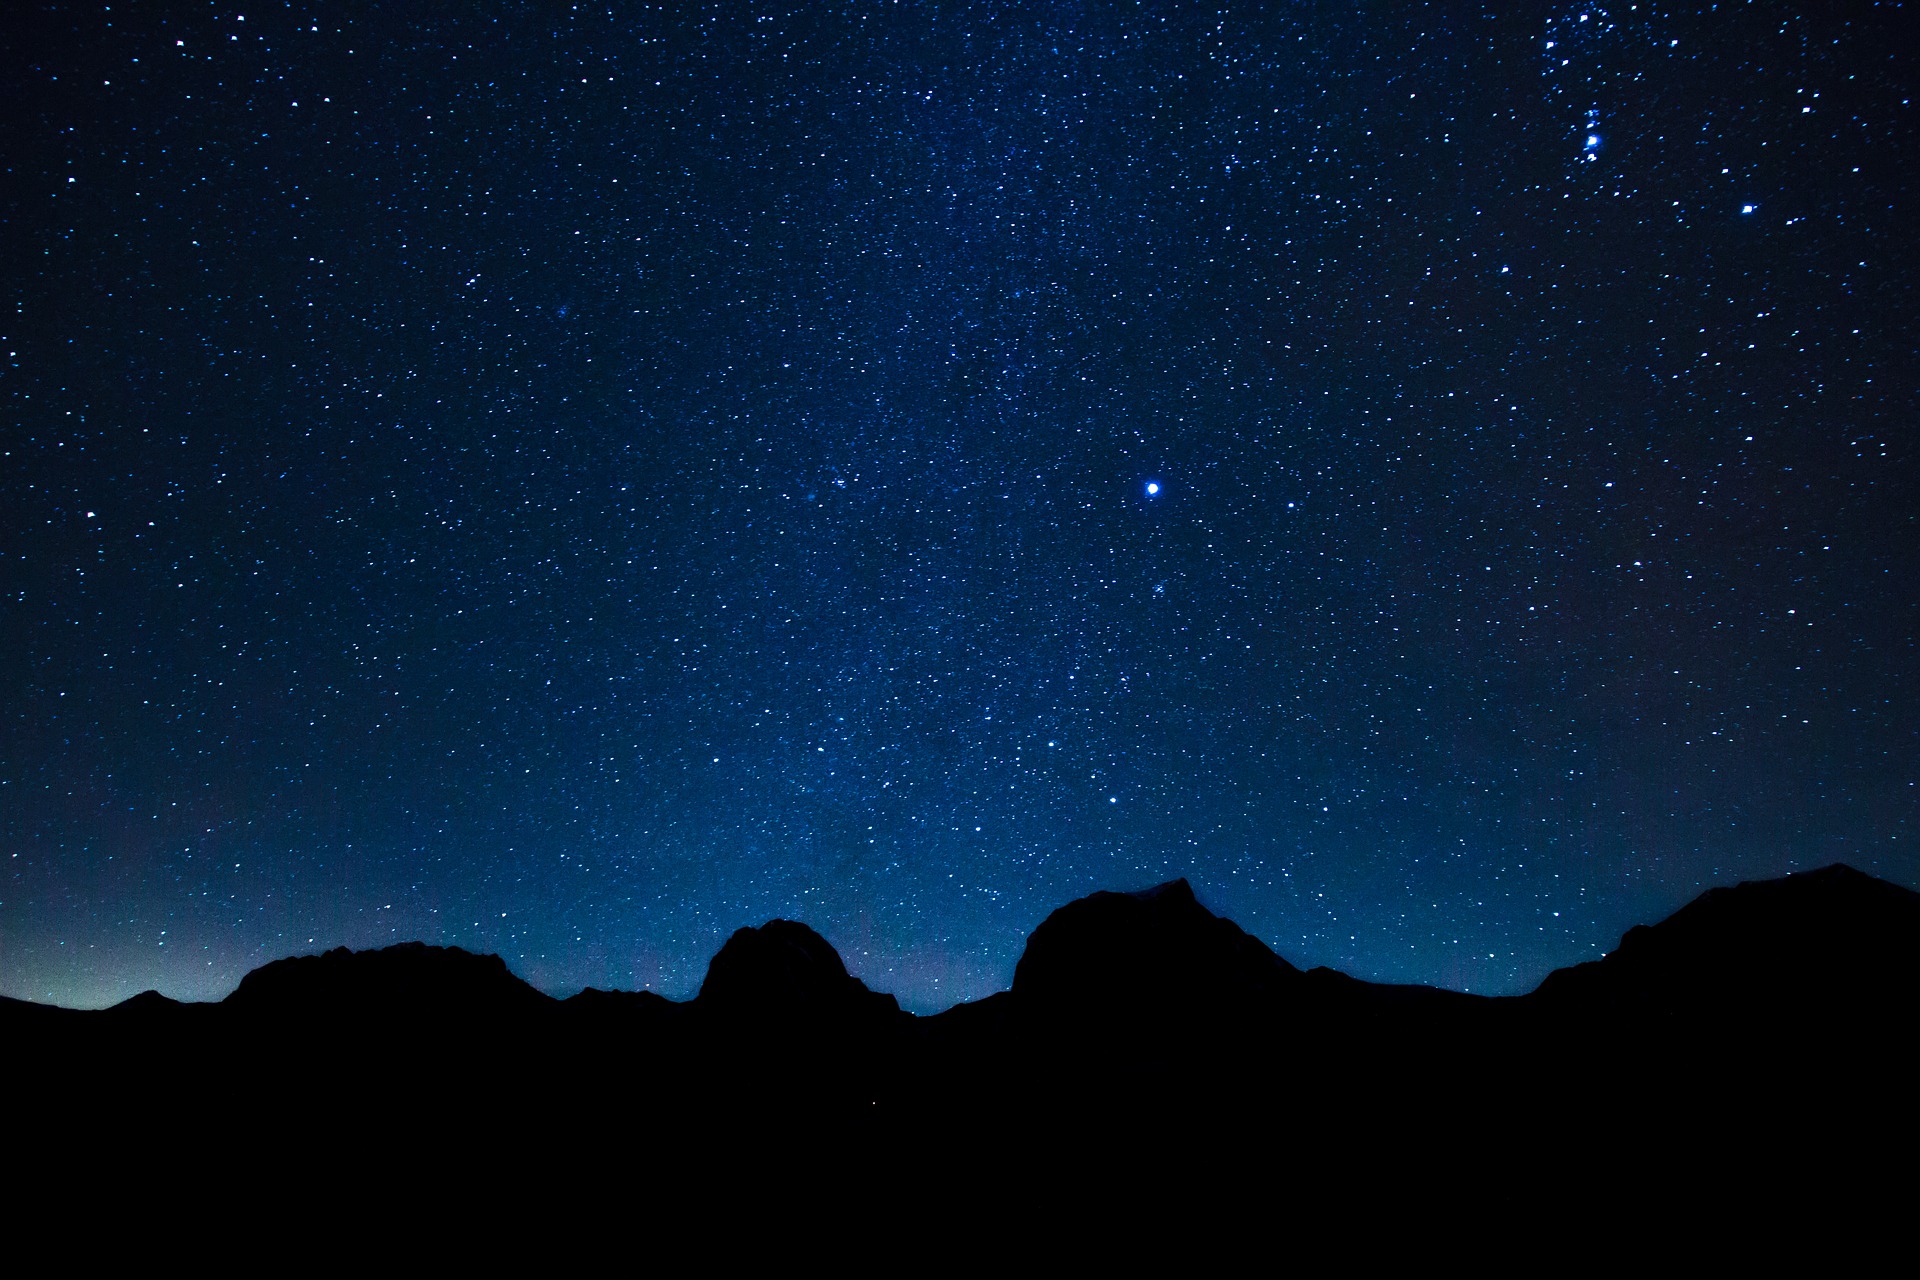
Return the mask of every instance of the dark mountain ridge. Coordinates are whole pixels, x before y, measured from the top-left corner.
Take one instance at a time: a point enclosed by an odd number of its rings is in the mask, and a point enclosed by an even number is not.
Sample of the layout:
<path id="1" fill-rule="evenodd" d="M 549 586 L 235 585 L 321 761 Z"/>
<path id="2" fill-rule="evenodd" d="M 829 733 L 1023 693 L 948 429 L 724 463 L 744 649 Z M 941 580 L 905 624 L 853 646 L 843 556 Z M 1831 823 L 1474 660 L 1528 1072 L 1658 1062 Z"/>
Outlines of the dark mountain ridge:
<path id="1" fill-rule="evenodd" d="M 1188 881 L 1179 879 L 1136 893 L 1099 892 L 1065 905 L 1049 915 L 1033 932 L 1015 970 L 1011 993 L 1020 999 L 1062 1009 L 1102 1011 L 1144 1001 L 1169 1005 L 1196 1000 L 1229 1003 L 1256 1000 L 1295 990 L 1301 972 L 1231 921 L 1214 915 L 1198 902 Z"/>
<path id="2" fill-rule="evenodd" d="M 1871 990 L 1920 992 L 1920 895 L 1838 863 L 1819 870 L 1709 890 L 1660 923 L 1630 928 L 1616 949 L 1599 959 L 1553 972 L 1525 999 L 1539 1006 L 1596 1013 L 1602 1010 L 1662 1017 L 1751 1014 L 1763 1006 L 1776 1014 L 1786 1007 L 1808 1016 L 1830 1008 L 1836 997 Z"/>
<path id="3" fill-rule="evenodd" d="M 1629 1146 L 1671 1126 L 1700 1127 L 1699 1100 L 1711 1097 L 1721 1118 L 1761 1114 L 1800 1133 L 1832 1132 L 1839 1097 L 1862 1132 L 1910 1086 L 1920 989 L 1920 895 L 1842 866 L 1709 892 L 1657 925 L 1634 928 L 1606 958 L 1555 972 L 1529 995 L 1499 998 L 1365 982 L 1325 968 L 1304 972 L 1199 902 L 1185 880 L 1134 893 L 1097 893 L 1057 909 L 1033 932 L 1007 992 L 918 1018 L 849 974 L 833 946 L 806 925 L 780 920 L 737 931 L 715 957 L 697 997 L 680 1003 L 649 993 L 586 991 L 561 1001 L 531 988 L 496 957 L 418 943 L 290 958 L 256 969 L 221 1003 L 184 1005 L 150 992 L 98 1013 L 0 1002 L 6 1097 L 37 1099 L 18 1123 L 49 1136 L 105 1115 L 135 1116 L 153 1141 L 243 1143 L 254 1133 L 298 1133 L 320 1147 L 386 1127 L 437 1150 L 477 1139 L 524 1151 L 592 1140 L 681 1152 L 782 1133 L 833 1149 L 935 1147 L 982 1154 L 1069 1131 L 1080 1145 L 1182 1142 L 1208 1152 L 1253 1133 L 1335 1161 L 1369 1150 L 1505 1149 L 1549 1133 L 1592 1133 Z M 1113 1118 L 1156 1116 L 1144 1131 Z"/>
<path id="4" fill-rule="evenodd" d="M 175 1016 L 187 1010 L 216 1008 L 250 1018 L 383 1020 L 394 1015 L 440 1022 L 560 1013 L 648 1016 L 679 1009 L 730 1022 L 881 1021 L 932 1024 L 999 1004 L 1015 1004 L 1053 1023 L 1090 1024 L 1151 1014 L 1192 1021 L 1247 1016 L 1279 1003 L 1297 1011 L 1347 1003 L 1376 1010 L 1462 1010 L 1499 1007 L 1586 1017 L 1625 1013 L 1655 1017 L 1830 1010 L 1838 994 L 1869 991 L 1920 997 L 1920 894 L 1840 865 L 1709 890 L 1658 924 L 1633 926 L 1603 958 L 1554 971 L 1532 991 L 1519 997 L 1485 997 L 1425 986 L 1372 983 L 1324 967 L 1303 972 L 1235 924 L 1202 906 L 1185 878 L 1136 892 L 1100 891 L 1055 910 L 1030 935 L 1008 992 L 932 1015 L 905 1015 L 894 998 L 853 977 L 830 942 L 803 923 L 778 919 L 736 931 L 716 954 L 696 998 L 679 1003 L 650 992 L 585 990 L 562 1001 L 514 976 L 502 957 L 413 941 L 361 952 L 343 948 L 270 962 L 246 974 L 234 992 L 214 1005 L 182 1004 L 151 990 L 94 1013 L 0 997 L 0 1019 L 48 1025 Z"/>
<path id="5" fill-rule="evenodd" d="M 475 954 L 462 949 L 409 942 L 375 950 L 357 952 L 341 946 L 320 954 L 280 959 L 249 972 L 221 1005 L 248 1016 L 288 1019 L 346 1019 L 397 1016 L 441 1022 L 504 1017 L 543 1005 L 549 998 L 513 974 L 500 956 Z"/>

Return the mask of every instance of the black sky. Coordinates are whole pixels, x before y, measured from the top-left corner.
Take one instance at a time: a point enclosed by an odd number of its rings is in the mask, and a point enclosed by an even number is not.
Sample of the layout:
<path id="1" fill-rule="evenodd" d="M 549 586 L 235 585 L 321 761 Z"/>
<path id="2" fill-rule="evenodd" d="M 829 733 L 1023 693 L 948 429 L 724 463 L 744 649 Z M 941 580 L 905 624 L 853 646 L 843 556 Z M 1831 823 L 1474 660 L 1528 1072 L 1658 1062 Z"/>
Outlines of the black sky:
<path id="1" fill-rule="evenodd" d="M 7 128 L 0 140 L 0 450 L 0 991 L 98 1005 L 147 987 L 205 999 L 276 955 L 418 937 L 502 954 L 536 985 L 692 988 L 728 931 L 779 914 L 818 926 L 868 981 L 925 1010 L 1005 986 L 1026 931 L 1070 896 L 1179 877 L 1294 962 L 1491 992 L 1518 991 L 1714 884 L 1840 861 L 1916 885 L 1914 18 L 1907 5 L 882 4 L 10 5 L 0 23 Z"/>

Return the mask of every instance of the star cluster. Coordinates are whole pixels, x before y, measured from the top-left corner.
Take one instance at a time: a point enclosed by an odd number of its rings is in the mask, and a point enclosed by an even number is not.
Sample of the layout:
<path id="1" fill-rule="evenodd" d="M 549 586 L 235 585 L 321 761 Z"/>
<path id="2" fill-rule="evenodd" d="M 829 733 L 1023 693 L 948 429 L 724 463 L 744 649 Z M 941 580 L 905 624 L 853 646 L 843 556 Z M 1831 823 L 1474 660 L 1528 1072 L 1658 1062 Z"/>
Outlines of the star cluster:
<path id="1" fill-rule="evenodd" d="M 1178 877 L 1296 963 L 1489 992 L 1519 991 L 1714 884 L 1840 861 L 1914 885 L 1915 741 L 1913 19 L 1895 4 L 1197 5 L 1193 4 L 53 5 L 0 18 L 10 109 L 0 210 L 0 675 L 0 990 L 95 1005 L 147 988 L 211 999 L 270 957 L 415 937 L 499 953 L 536 984 L 692 990 L 728 931 L 780 915 L 819 927 L 868 982 L 925 1011 L 1004 987 L 1026 932 L 1069 897 Z"/>

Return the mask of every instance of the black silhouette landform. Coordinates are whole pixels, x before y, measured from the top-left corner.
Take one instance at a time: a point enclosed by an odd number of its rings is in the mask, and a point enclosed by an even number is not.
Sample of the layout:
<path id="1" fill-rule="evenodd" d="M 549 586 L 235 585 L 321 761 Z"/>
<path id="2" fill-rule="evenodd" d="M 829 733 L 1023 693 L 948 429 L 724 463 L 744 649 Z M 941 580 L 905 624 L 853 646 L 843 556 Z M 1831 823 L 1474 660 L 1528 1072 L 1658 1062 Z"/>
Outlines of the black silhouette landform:
<path id="1" fill-rule="evenodd" d="M 1605 958 L 1554 972 L 1527 996 L 1497 998 L 1361 981 L 1325 968 L 1302 971 L 1199 902 L 1184 879 L 1136 893 L 1099 892 L 1055 910 L 1031 935 L 1009 990 L 932 1016 L 912 1016 L 850 974 L 830 943 L 804 924 L 781 920 L 737 931 L 715 957 L 695 999 L 592 990 L 557 1000 L 520 981 L 500 958 L 418 943 L 290 958 L 254 970 L 220 1003 L 180 1004 L 150 991 L 100 1012 L 0 1000 L 11 1140 L 85 1152 L 201 1150 L 262 1169 L 341 1168 L 400 1158 L 435 1170 L 575 1167 L 582 1148 L 659 1177 L 705 1158 L 786 1186 L 826 1152 L 857 1153 L 868 1167 L 1044 1182 L 1069 1157 L 1113 1177 L 1250 1167 L 1353 1187 L 1483 1181 L 1494 1199 L 1568 1178 L 1723 1178 L 1742 1168 L 1805 1182 L 1891 1160 L 1911 1185 L 1920 979 L 1920 894 L 1841 866 L 1710 891 L 1659 924 L 1634 928 Z"/>

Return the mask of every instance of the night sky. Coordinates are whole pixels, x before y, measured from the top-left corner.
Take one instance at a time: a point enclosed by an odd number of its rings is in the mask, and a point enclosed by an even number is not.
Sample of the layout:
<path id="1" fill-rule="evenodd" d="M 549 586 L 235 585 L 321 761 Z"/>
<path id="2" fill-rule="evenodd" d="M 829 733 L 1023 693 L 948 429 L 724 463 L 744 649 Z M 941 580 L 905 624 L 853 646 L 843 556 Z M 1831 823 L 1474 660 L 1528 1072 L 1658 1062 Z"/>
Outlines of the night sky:
<path id="1" fill-rule="evenodd" d="M 289 953 L 417 939 L 495 952 L 545 990 L 638 986 L 687 997 L 729 931 L 779 915 L 811 922 L 870 984 L 925 1012 L 1005 987 L 1028 930 L 1073 896 L 1177 878 L 1296 963 L 1491 993 L 1518 992 L 1714 885 L 1836 862 L 1920 885 L 1915 441 L 1918 21 L 1902 4 L 950 4 L 16 4 L 0 17 L 0 993 L 89 1006 L 141 990 L 217 999 L 253 966 Z"/>

